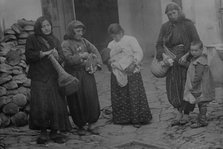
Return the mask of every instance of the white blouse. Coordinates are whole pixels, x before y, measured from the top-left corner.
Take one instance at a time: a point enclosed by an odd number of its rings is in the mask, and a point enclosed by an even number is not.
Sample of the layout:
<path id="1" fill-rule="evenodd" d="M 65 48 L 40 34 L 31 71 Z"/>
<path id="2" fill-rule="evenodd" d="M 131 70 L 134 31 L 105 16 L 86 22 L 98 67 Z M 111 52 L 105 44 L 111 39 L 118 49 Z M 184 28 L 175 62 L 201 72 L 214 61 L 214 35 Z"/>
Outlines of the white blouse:
<path id="1" fill-rule="evenodd" d="M 129 51 L 129 55 L 130 53 L 134 58 L 136 62 L 137 66 L 142 61 L 143 57 L 143 52 L 136 38 L 132 36 L 124 35 L 119 42 L 117 42 L 113 40 L 110 43 L 109 41 L 108 48 L 112 49 L 111 50 L 111 53 L 117 53 L 114 51 L 118 51 L 123 48 L 128 51 Z"/>

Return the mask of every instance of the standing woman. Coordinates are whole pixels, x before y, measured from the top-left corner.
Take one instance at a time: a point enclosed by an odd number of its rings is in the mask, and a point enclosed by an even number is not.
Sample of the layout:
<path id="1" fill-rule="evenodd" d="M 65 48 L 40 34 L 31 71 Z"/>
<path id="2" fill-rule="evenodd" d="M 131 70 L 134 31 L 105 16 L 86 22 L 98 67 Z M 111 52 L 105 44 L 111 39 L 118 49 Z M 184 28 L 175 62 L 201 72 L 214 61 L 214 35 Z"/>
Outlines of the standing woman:
<path id="1" fill-rule="evenodd" d="M 51 130 L 50 134 L 50 138 L 55 142 L 60 143 L 65 143 L 65 137 L 57 131 L 67 131 L 71 129 L 71 126 L 68 117 L 67 105 L 66 102 L 65 97 L 59 90 L 57 82 L 57 73 L 48 57 L 51 53 L 59 62 L 62 62 L 63 57 L 61 48 L 59 40 L 53 35 L 52 30 L 52 26 L 51 22 L 44 16 L 37 19 L 34 28 L 34 34 L 30 36 L 27 40 L 25 53 L 27 62 L 30 66 L 29 68 L 28 77 L 31 78 L 31 91 L 30 112 L 29 125 L 30 129 L 41 130 L 41 133 L 37 140 L 37 143 L 40 144 L 46 143 L 48 140 L 47 128 Z"/>
<path id="2" fill-rule="evenodd" d="M 160 62 L 162 59 L 162 53 L 164 53 L 164 45 L 173 53 L 176 55 L 176 59 L 175 59 L 172 67 L 170 67 L 166 75 L 166 84 L 167 96 L 170 103 L 173 107 L 177 109 L 178 112 L 175 120 L 170 124 L 175 125 L 182 123 L 182 124 L 186 122 L 182 116 L 184 110 L 184 114 L 188 115 L 191 110 L 193 110 L 194 107 L 195 106 L 183 101 L 184 88 L 186 79 L 187 66 L 186 64 L 191 56 L 189 54 L 190 49 L 190 45 L 192 41 L 200 41 L 199 36 L 195 27 L 192 21 L 188 19 L 186 19 L 179 5 L 172 2 L 166 6 L 165 12 L 169 20 L 169 21 L 163 24 L 161 28 L 156 47 L 157 51 L 157 58 Z"/>
<path id="3" fill-rule="evenodd" d="M 74 122 L 78 127 L 78 135 L 85 135 L 86 131 L 84 128 L 85 125 L 88 125 L 88 131 L 94 134 L 99 134 L 96 130 L 92 128 L 92 124 L 96 122 L 99 118 L 100 114 L 100 109 L 98 96 L 95 77 L 94 78 L 94 73 L 89 73 L 86 68 L 87 64 L 86 62 L 93 53 L 94 57 L 94 66 L 96 66 L 93 72 L 97 69 L 101 67 L 102 62 L 101 57 L 96 47 L 87 40 L 82 37 L 85 31 L 85 25 L 81 22 L 77 20 L 69 22 L 67 29 L 65 37 L 64 35 L 64 40 L 62 44 L 62 48 L 65 58 L 65 62 L 64 67 L 67 72 L 79 79 L 80 83 L 79 90 L 75 93 L 67 97 L 70 113 Z"/>
<path id="4" fill-rule="evenodd" d="M 152 118 L 143 84 L 142 78 L 139 67 L 143 57 L 143 52 L 135 37 L 124 35 L 124 30 L 119 24 L 115 23 L 108 26 L 108 32 L 113 39 L 108 45 L 108 48 L 111 49 L 111 53 L 118 53 L 123 50 L 128 51 L 128 54 L 134 58 L 134 62 L 126 68 L 124 73 L 127 74 L 127 79 L 128 83 L 124 87 L 120 86 L 113 72 L 111 72 L 111 96 L 113 119 L 114 124 L 133 124 L 133 126 L 139 128 L 143 124 L 149 123 Z M 112 68 L 111 66 L 108 67 Z"/>

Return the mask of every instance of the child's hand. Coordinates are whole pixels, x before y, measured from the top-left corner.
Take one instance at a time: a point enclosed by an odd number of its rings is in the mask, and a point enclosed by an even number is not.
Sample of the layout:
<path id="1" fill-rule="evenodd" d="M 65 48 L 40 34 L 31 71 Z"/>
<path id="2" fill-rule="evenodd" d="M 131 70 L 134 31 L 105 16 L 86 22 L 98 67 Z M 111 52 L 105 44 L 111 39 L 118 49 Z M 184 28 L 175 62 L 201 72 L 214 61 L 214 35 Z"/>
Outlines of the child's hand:
<path id="1" fill-rule="evenodd" d="M 54 48 L 51 54 L 53 55 L 56 60 L 59 60 L 59 55 L 56 49 Z"/>
<path id="2" fill-rule="evenodd" d="M 89 53 L 87 52 L 82 52 L 84 53 L 79 53 L 79 56 L 83 59 L 87 59 L 89 55 Z"/>

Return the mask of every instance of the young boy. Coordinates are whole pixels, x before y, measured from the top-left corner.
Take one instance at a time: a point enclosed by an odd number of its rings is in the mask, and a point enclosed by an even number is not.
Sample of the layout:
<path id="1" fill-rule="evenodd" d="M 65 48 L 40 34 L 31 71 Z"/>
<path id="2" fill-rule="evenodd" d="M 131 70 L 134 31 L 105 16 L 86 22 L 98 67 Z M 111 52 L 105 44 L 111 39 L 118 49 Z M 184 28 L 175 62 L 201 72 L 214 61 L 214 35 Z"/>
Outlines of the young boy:
<path id="1" fill-rule="evenodd" d="M 197 120 L 197 122 L 191 125 L 191 128 L 196 128 L 203 127 L 208 125 L 206 117 L 207 108 L 207 104 L 214 99 L 214 93 L 213 82 L 211 74 L 208 65 L 207 61 L 207 57 L 203 52 L 203 45 L 201 41 L 197 42 L 192 42 L 191 45 L 191 50 L 190 52 L 193 57 L 189 66 L 187 73 L 187 78 L 185 86 L 184 96 L 184 100 L 190 103 L 191 104 L 197 104 L 199 109 L 199 114 Z"/>

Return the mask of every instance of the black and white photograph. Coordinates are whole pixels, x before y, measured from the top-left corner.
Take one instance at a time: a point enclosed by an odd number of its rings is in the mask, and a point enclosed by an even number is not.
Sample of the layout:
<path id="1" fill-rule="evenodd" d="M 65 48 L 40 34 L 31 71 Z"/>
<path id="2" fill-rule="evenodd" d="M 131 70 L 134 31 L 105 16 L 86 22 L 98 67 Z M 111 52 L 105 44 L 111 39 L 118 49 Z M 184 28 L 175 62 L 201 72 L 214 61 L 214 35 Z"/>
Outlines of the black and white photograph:
<path id="1" fill-rule="evenodd" d="M 0 149 L 223 149 L 223 0 L 0 0 Z"/>

